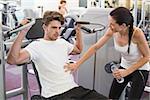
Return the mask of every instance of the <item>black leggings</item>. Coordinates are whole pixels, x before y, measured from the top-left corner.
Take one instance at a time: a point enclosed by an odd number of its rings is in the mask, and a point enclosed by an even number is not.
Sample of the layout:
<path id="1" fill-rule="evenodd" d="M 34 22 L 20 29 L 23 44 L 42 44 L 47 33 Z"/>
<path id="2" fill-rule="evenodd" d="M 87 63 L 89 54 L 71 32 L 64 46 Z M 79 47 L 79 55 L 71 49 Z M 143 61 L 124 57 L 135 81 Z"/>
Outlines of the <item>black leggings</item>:
<path id="1" fill-rule="evenodd" d="M 136 71 L 129 75 L 125 77 L 124 76 L 124 81 L 123 83 L 119 83 L 115 80 L 117 79 L 114 79 L 110 90 L 109 97 L 111 99 L 119 99 L 120 96 L 122 92 L 128 83 L 129 82 L 133 83 L 131 84 L 131 88 L 130 91 L 128 95 L 128 100 L 140 100 L 141 97 L 143 93 L 146 83 L 148 79 L 149 71 L 143 70 L 136 70 Z"/>

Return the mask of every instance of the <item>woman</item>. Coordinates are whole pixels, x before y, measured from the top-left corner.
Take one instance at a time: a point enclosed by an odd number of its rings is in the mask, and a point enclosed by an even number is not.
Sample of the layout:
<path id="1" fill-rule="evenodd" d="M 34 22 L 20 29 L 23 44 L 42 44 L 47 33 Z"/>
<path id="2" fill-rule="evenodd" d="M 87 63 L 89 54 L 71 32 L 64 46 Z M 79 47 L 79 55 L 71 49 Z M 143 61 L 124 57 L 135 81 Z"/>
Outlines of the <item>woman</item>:
<path id="1" fill-rule="evenodd" d="M 61 0 L 60 3 L 59 8 L 58 6 L 59 13 L 61 13 L 64 17 L 66 15 L 68 11 L 67 12 L 66 3 L 67 3 L 66 0 Z"/>
<path id="2" fill-rule="evenodd" d="M 109 19 L 109 27 L 104 35 L 104 36 L 101 37 L 98 42 L 91 46 L 88 50 L 76 63 L 72 64 L 68 64 L 64 67 L 68 69 L 65 71 L 72 70 L 70 71 L 75 71 L 81 64 L 89 58 L 99 49 L 112 37 L 114 38 L 114 45 L 115 49 L 119 51 L 121 54 L 121 62 L 120 66 L 122 66 L 117 70 L 113 72 L 114 79 L 110 90 L 109 97 L 111 99 L 119 99 L 120 96 L 123 90 L 129 81 L 133 82 L 132 83 L 130 92 L 128 96 L 129 100 L 139 100 L 141 97 L 144 90 L 145 85 L 148 78 L 150 68 L 148 60 L 149 62 L 149 56 L 150 56 L 148 44 L 142 31 L 142 30 L 137 27 L 133 26 L 133 17 L 129 10 L 127 8 L 121 7 L 119 7 L 110 12 Z M 119 83 L 115 80 L 121 78 L 124 77 L 124 81 L 123 83 Z"/>

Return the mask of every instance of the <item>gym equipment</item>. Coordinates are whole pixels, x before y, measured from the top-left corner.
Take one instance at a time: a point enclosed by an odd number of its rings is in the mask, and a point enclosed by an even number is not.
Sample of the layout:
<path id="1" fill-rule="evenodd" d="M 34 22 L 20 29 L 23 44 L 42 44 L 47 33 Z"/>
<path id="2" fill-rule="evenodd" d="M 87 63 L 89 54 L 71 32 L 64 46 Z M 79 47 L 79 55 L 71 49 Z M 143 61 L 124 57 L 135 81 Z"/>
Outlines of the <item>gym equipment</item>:
<path id="1" fill-rule="evenodd" d="M 27 64 L 24 64 L 22 68 L 22 73 L 23 73 L 21 77 L 22 79 L 21 78 L 22 82 L 20 83 L 22 83 L 21 87 L 7 91 L 6 92 L 5 85 L 5 65 L 6 55 L 6 51 L 7 43 L 13 44 L 11 43 L 13 42 L 8 42 L 9 40 L 8 38 L 8 41 L 5 39 L 11 36 L 12 41 L 16 38 L 10 35 L 13 35 L 13 33 L 20 31 L 31 26 L 35 23 L 34 19 L 31 19 L 31 21 L 25 25 L 22 26 L 21 24 L 19 27 L 17 27 L 14 29 L 8 27 L 2 26 L 2 24 L 0 23 L 0 80 L 1 80 L 0 85 L 0 97 L 2 100 L 6 100 L 6 98 L 8 98 L 16 96 L 22 94 L 23 96 L 23 100 L 27 100 L 28 98 L 28 90 L 27 90 L 28 88 L 26 84 L 28 80 L 27 77 Z M 1 18 L 0 17 L 0 21 L 1 22 Z M 1 15 L 1 11 L 0 13 Z"/>
<path id="2" fill-rule="evenodd" d="M 113 79 L 113 76 L 108 74 L 104 71 L 104 67 L 106 63 L 113 60 L 118 61 L 119 61 L 120 57 L 120 55 L 113 47 L 113 39 L 110 39 L 107 44 L 103 46 L 103 48 L 95 53 L 89 60 L 80 66 L 80 68 L 77 73 L 77 79 L 76 79 L 78 84 L 88 88 L 93 89 L 102 94 L 106 96 L 108 96 L 110 87 L 111 86 L 110 82 L 111 83 Z M 92 7 L 94 8 L 87 8 L 85 12 L 81 15 L 79 20 L 77 21 L 84 21 L 92 23 L 96 23 L 104 25 L 106 27 L 108 27 L 108 16 L 109 12 L 113 9 L 109 8 L 98 8 Z M 104 34 L 106 30 L 105 28 L 104 30 L 95 32 L 96 33 L 90 33 L 83 30 L 83 44 L 84 46 L 83 51 L 81 54 L 81 55 L 88 50 L 89 47 L 98 41 Z M 85 24 L 81 24 L 81 26 L 83 26 L 92 31 L 94 29 L 96 30 L 100 28 L 100 26 L 98 25 Z"/>
<path id="3" fill-rule="evenodd" d="M 20 23 L 20 25 L 6 32 L 4 32 L 3 36 L 4 34 L 4 38 L 9 37 L 14 33 L 29 27 L 29 26 L 33 26 L 31 25 L 35 24 L 35 19 L 27 19 L 31 22 L 26 23 L 28 24 L 22 25 Z"/>
<path id="4" fill-rule="evenodd" d="M 60 33 L 60 36 L 69 42 L 73 44 L 74 43 L 74 39 L 75 35 L 76 34 L 75 29 L 74 30 L 76 24 L 81 24 L 82 25 L 81 28 L 83 32 L 84 30 L 84 33 L 89 34 L 95 33 L 99 31 L 101 31 L 105 29 L 105 26 L 101 24 L 97 23 L 93 23 L 88 21 L 78 21 L 78 16 L 76 15 L 77 16 L 73 15 L 69 15 L 65 17 L 65 22 Z M 100 27 L 96 28 L 91 29 L 83 25 L 96 25 Z"/>
<path id="5" fill-rule="evenodd" d="M 111 73 L 116 70 L 118 69 L 119 65 L 117 62 L 111 61 L 113 62 L 110 62 L 105 65 L 105 70 L 107 73 Z M 124 82 L 124 78 L 123 77 L 120 79 L 116 79 L 118 83 L 123 83 Z"/>
<path id="6" fill-rule="evenodd" d="M 16 26 L 18 25 L 18 20 L 16 14 L 14 13 L 20 9 L 16 9 L 17 7 L 15 4 L 17 3 L 13 1 L 0 1 L 0 4 L 3 4 L 3 8 L 1 9 L 2 13 L 2 24 L 8 26 L 12 26 L 12 25 L 11 21 L 13 21 L 9 18 L 12 18 L 15 24 L 13 25 Z M 11 14 L 11 17 L 10 16 Z"/>
<path id="7" fill-rule="evenodd" d="M 32 39 L 30 40 L 41 38 L 44 36 L 44 31 L 42 27 L 43 23 L 42 22 L 42 18 L 38 18 L 36 19 L 35 20 L 35 24 L 33 24 L 31 28 L 29 30 L 26 36 L 27 39 Z M 36 35 L 35 36 L 35 34 L 36 34 Z"/>
<path id="8" fill-rule="evenodd" d="M 65 29 L 62 30 L 63 35 L 62 33 L 62 38 L 63 38 L 68 41 L 68 42 L 73 43 L 73 39 L 76 33 L 75 29 L 73 28 L 67 28 Z M 85 31 L 83 32 L 87 34 L 91 34 L 95 33 L 99 31 L 101 31 L 105 29 L 105 26 L 101 25 L 103 27 L 98 28 L 90 29 L 84 26 L 81 26 L 82 31 Z M 78 24 L 79 24 L 79 23 L 78 22 Z"/>
<path id="9" fill-rule="evenodd" d="M 86 21 L 78 21 L 74 24 L 88 25 L 98 25 L 99 27 L 100 28 L 96 28 L 90 29 L 84 26 L 81 27 L 82 30 L 87 31 L 85 32 L 89 34 L 93 33 L 104 30 L 105 28 L 105 26 L 101 24 L 97 23 L 93 23 Z"/>

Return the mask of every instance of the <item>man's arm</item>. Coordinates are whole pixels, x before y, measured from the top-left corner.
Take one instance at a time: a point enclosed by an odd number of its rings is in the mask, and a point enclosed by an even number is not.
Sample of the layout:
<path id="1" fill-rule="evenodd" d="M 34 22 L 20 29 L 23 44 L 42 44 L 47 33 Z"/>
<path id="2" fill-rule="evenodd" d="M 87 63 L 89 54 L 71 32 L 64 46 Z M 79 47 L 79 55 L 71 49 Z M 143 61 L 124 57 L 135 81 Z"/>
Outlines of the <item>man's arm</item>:
<path id="1" fill-rule="evenodd" d="M 22 41 L 24 38 L 26 34 L 25 35 L 25 30 L 22 30 L 24 31 L 20 31 L 18 34 L 18 37 L 17 38 L 14 42 L 9 51 L 7 57 L 7 63 L 12 64 L 21 64 L 25 62 L 29 59 L 30 55 L 29 54 L 26 50 L 22 49 L 21 48 Z M 26 24 L 27 20 L 23 20 L 22 23 L 22 24 Z"/>
<path id="2" fill-rule="evenodd" d="M 81 27 L 80 29 L 81 25 L 78 24 L 75 29 L 76 29 L 76 41 L 75 46 L 71 54 L 80 54 L 82 52 L 83 46 L 82 38 Z"/>

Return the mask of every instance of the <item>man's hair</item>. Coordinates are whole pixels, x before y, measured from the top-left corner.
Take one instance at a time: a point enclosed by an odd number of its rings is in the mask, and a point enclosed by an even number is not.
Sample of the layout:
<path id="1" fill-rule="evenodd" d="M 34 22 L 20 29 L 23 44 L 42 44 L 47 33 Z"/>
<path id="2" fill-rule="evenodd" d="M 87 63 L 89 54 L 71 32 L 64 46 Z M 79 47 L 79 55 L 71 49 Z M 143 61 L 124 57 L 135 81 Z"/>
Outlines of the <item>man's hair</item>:
<path id="1" fill-rule="evenodd" d="M 60 3 L 61 4 L 66 3 L 66 0 L 61 0 Z"/>
<path id="2" fill-rule="evenodd" d="M 61 24 L 62 26 L 64 23 L 64 19 L 63 15 L 56 11 L 46 11 L 43 16 L 43 24 L 45 24 L 47 26 L 51 21 L 56 20 L 62 23 Z"/>

